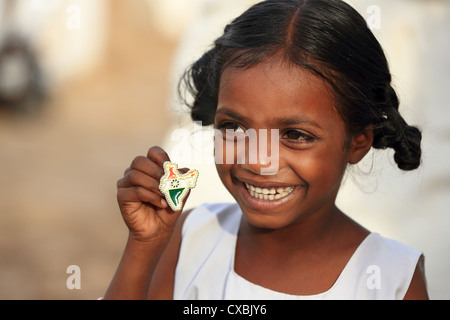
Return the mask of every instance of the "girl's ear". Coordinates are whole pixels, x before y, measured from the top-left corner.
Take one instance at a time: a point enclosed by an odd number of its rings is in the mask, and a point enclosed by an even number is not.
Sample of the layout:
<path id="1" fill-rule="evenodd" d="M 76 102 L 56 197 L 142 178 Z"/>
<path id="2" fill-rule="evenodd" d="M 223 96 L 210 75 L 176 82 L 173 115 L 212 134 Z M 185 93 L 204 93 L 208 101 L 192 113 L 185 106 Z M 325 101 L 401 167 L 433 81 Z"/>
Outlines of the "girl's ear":
<path id="1" fill-rule="evenodd" d="M 362 132 L 356 135 L 352 139 L 351 144 L 349 150 L 349 155 L 348 162 L 351 164 L 355 164 L 362 160 L 369 151 L 372 146 L 374 137 L 372 126 L 366 127 Z"/>

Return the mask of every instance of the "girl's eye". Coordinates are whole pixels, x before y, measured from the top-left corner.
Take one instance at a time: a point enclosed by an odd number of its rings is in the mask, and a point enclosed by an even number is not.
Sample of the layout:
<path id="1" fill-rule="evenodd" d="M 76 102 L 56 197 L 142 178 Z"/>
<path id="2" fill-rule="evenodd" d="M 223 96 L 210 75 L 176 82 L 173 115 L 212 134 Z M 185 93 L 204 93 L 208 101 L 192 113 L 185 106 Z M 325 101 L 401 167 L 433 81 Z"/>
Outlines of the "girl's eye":
<path id="1" fill-rule="evenodd" d="M 297 130 L 287 130 L 284 135 L 285 139 L 287 139 L 293 141 L 297 143 L 306 143 L 314 141 L 314 137 L 313 137 L 310 135 L 304 133 L 304 132 Z"/>
<path id="2" fill-rule="evenodd" d="M 235 122 L 227 121 L 228 122 L 224 122 L 218 125 L 218 129 L 226 133 L 226 131 L 232 131 L 235 133 L 245 133 L 245 129 L 242 126 Z"/>
<path id="3" fill-rule="evenodd" d="M 221 132 L 222 136 L 223 139 L 230 142 L 235 142 L 235 139 L 240 140 L 245 138 L 246 133 L 246 129 L 244 127 L 237 123 L 233 121 L 225 121 L 223 122 L 222 122 L 217 125 L 217 129 Z"/>

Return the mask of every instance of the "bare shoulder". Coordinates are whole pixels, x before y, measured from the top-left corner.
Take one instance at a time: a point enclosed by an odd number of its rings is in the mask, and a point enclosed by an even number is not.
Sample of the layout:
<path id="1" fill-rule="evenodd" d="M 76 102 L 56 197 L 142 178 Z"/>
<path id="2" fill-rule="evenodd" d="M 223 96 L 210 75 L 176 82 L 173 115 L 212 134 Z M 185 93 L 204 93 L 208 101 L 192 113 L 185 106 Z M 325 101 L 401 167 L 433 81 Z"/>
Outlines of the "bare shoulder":
<path id="1" fill-rule="evenodd" d="M 181 235 L 184 222 L 193 209 L 190 209 L 182 212 L 180 217 L 177 222 L 172 235 L 156 267 L 151 281 L 149 286 L 147 298 L 151 300 L 169 300 L 173 298 L 174 277 L 181 243 Z"/>
<path id="2" fill-rule="evenodd" d="M 412 279 L 408 290 L 403 300 L 427 300 L 429 299 L 426 282 L 424 266 L 424 257 L 422 254 L 418 262 Z"/>

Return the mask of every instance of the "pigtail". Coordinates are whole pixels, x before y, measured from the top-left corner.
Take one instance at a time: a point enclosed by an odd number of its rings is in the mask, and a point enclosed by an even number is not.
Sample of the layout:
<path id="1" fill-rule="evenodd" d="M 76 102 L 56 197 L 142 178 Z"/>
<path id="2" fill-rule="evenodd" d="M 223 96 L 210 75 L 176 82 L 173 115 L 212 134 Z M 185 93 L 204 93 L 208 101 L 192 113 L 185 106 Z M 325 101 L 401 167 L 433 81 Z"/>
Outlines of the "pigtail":
<path id="1" fill-rule="evenodd" d="M 391 148 L 395 150 L 394 159 L 400 169 L 407 171 L 415 169 L 419 167 L 421 159 L 421 143 L 422 135 L 420 130 L 416 127 L 408 125 L 399 112 L 399 101 L 397 95 L 391 85 L 388 85 L 385 94 L 384 104 L 382 104 L 382 108 L 378 108 L 380 122 L 374 128 L 374 138 L 373 147 L 379 149 Z"/>

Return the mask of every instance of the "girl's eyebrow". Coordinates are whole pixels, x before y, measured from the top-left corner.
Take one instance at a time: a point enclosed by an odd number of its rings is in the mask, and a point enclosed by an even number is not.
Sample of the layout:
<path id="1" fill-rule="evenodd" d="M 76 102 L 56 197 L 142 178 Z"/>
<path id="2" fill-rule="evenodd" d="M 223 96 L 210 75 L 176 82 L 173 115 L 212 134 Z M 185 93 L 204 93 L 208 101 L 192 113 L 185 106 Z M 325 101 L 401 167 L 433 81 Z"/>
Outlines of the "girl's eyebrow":
<path id="1" fill-rule="evenodd" d="M 236 120 L 241 121 L 245 121 L 247 118 L 244 116 L 240 115 L 240 114 L 235 112 L 224 106 L 217 109 L 216 114 L 222 114 L 230 117 L 235 119 Z"/>
<path id="2" fill-rule="evenodd" d="M 322 129 L 320 125 L 315 121 L 306 117 L 298 116 L 297 117 L 281 118 L 274 118 L 270 121 L 281 127 L 283 126 L 302 125 L 306 125 L 318 128 L 318 129 Z M 244 116 L 243 116 L 224 106 L 217 109 L 216 114 L 222 114 L 232 118 L 238 121 L 244 122 L 248 119 Z"/>
<path id="3" fill-rule="evenodd" d="M 288 126 L 291 125 L 308 125 L 321 129 L 321 126 L 315 121 L 311 119 L 304 117 L 292 117 L 288 118 L 275 118 L 273 121 L 282 125 Z"/>

